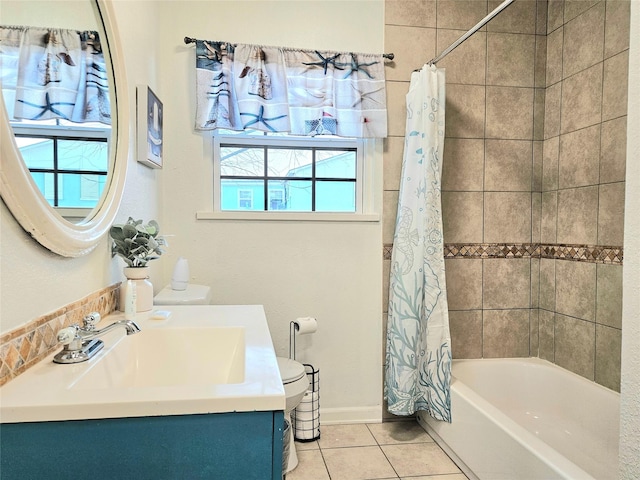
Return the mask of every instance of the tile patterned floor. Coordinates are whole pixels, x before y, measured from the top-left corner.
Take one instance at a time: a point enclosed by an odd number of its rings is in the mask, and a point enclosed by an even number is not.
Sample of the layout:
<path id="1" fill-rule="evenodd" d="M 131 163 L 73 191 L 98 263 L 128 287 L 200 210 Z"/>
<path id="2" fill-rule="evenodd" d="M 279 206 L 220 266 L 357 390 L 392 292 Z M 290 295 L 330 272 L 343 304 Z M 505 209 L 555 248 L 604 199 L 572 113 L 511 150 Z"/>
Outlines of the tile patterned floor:
<path id="1" fill-rule="evenodd" d="M 321 427 L 321 439 L 307 443 L 295 442 L 299 461 L 298 467 L 286 475 L 286 480 L 389 480 L 393 479 L 410 480 L 466 480 L 467 478 L 444 452 L 416 422 L 389 422 L 377 424 L 330 425 Z"/>

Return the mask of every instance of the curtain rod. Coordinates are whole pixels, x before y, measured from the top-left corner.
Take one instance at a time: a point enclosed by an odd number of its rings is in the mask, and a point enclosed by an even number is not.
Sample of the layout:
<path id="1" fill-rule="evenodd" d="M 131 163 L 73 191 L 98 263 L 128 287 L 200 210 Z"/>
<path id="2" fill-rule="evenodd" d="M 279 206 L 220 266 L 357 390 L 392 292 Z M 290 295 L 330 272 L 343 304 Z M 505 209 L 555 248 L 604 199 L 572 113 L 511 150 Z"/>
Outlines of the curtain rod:
<path id="1" fill-rule="evenodd" d="M 184 39 L 184 43 L 186 44 L 195 43 L 196 41 L 196 39 L 191 37 L 186 37 L 185 35 Z M 392 53 L 388 53 L 390 54 L 382 54 L 383 57 L 389 60 L 393 60 L 394 58 L 394 54 Z M 514 0 L 510 0 L 512 1 Z"/>
<path id="2" fill-rule="evenodd" d="M 467 39 L 511 4 L 516 0 L 504 0 L 501 4 L 468 31 L 436 57 L 432 59 L 428 62 L 429 66 L 435 64 L 442 59 Z"/>

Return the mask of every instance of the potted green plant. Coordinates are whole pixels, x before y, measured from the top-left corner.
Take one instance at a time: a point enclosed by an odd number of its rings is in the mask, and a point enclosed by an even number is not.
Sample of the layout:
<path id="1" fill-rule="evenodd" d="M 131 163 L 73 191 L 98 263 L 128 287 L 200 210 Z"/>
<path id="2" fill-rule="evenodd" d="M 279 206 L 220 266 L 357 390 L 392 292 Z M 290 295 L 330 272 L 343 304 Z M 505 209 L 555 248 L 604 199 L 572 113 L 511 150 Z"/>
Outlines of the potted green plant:
<path id="1" fill-rule="evenodd" d="M 155 220 L 151 220 L 145 225 L 142 220 L 135 220 L 130 216 L 125 224 L 114 224 L 110 229 L 109 234 L 113 241 L 112 246 L 112 257 L 119 256 L 124 260 L 128 267 L 138 268 L 139 267 L 146 267 L 148 262 L 158 258 L 165 252 L 161 248 L 166 245 L 166 241 L 163 237 L 159 235 L 159 225 Z"/>
<path id="2" fill-rule="evenodd" d="M 153 303 L 153 286 L 149 281 L 148 262 L 158 258 L 164 253 L 163 247 L 167 245 L 165 238 L 159 235 L 159 225 L 154 219 L 145 224 L 142 220 L 135 220 L 130 216 L 125 224 L 114 224 L 110 229 L 109 234 L 112 240 L 112 257 L 119 256 L 124 260 L 127 266 L 123 269 L 125 277 L 129 280 L 136 282 L 137 312 L 151 310 Z M 124 289 L 121 287 L 121 298 L 120 305 L 124 305 Z"/>

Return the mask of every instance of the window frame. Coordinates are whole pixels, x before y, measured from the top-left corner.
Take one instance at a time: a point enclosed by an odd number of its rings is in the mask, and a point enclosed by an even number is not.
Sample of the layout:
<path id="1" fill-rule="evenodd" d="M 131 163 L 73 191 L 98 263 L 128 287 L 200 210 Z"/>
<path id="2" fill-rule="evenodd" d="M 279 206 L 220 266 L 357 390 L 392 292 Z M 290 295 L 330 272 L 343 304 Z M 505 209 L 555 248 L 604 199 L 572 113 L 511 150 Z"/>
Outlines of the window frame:
<path id="1" fill-rule="evenodd" d="M 212 149 L 213 169 L 213 212 L 198 212 L 197 218 L 202 219 L 264 219 L 291 220 L 334 220 L 379 221 L 379 215 L 373 213 L 372 182 L 373 168 L 364 167 L 367 160 L 373 163 L 372 155 L 378 144 L 374 139 L 352 139 L 316 137 L 227 134 L 214 132 L 210 144 Z M 257 148 L 290 148 L 355 149 L 356 155 L 355 199 L 356 207 L 354 212 L 293 211 L 273 210 L 256 211 L 232 210 L 221 210 L 221 165 L 220 158 L 221 146 L 229 144 Z"/>

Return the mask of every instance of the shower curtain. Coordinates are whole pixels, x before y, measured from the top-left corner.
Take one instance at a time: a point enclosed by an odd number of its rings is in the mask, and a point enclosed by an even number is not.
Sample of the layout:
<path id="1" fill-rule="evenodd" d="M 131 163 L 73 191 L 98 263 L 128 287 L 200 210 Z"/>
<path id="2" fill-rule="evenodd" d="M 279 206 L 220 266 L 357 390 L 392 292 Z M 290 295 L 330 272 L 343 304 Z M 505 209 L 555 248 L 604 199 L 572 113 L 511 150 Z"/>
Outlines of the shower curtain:
<path id="1" fill-rule="evenodd" d="M 391 263 L 386 354 L 385 394 L 389 412 L 398 415 L 411 415 L 420 409 L 439 420 L 451 422 L 450 401 L 451 352 L 444 263 L 441 194 L 441 175 L 445 120 L 445 71 L 426 64 L 420 71 L 412 73 L 410 88 L 406 98 L 406 132 L 398 208 Z"/>

